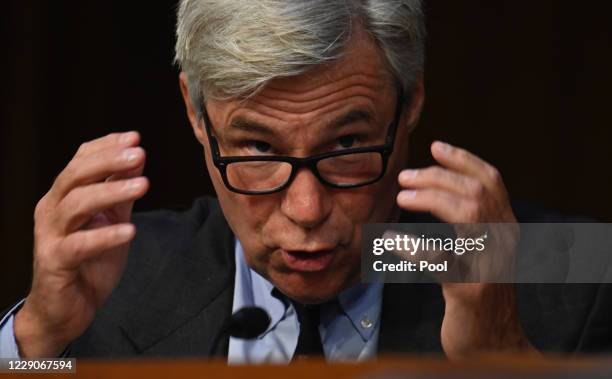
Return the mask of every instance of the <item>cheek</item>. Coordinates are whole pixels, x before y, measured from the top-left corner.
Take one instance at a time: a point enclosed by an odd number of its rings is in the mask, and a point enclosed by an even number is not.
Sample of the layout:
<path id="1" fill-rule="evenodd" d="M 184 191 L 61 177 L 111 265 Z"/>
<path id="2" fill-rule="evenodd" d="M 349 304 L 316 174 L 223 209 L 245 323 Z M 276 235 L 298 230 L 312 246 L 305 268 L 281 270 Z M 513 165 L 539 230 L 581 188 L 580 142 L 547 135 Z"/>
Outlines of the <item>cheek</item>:
<path id="1" fill-rule="evenodd" d="M 218 198 L 227 221 L 234 234 L 238 239 L 242 245 L 247 265 L 260 273 L 266 273 L 271 257 L 270 251 L 264 244 L 262 240 L 262 228 L 266 223 L 274 208 L 270 201 L 261 201 L 264 199 L 255 198 L 234 193 L 230 191 L 221 183 L 222 188 L 217 190 Z"/>
<path id="2" fill-rule="evenodd" d="M 234 233 L 238 238 L 246 249 L 250 251 L 254 250 L 262 250 L 260 235 L 263 227 L 274 212 L 278 200 L 268 199 L 262 196 L 249 196 L 238 194 L 228 190 L 223 183 L 219 183 L 222 188 L 216 188 L 217 195 L 225 216 Z"/>
<path id="3" fill-rule="evenodd" d="M 388 172 L 386 176 L 380 181 L 372 185 L 343 192 L 338 192 L 335 200 L 339 208 L 342 209 L 347 218 L 351 220 L 354 226 L 360 228 L 361 224 L 379 222 L 388 222 L 392 214 L 395 202 L 397 191 L 394 183 L 396 183 L 395 176 Z"/>
<path id="4" fill-rule="evenodd" d="M 340 192 L 335 196 L 336 204 L 342 211 L 347 218 L 351 220 L 354 225 L 357 226 L 368 221 L 370 219 L 375 207 L 374 194 L 371 188 L 364 187 L 343 192 L 345 193 Z"/>

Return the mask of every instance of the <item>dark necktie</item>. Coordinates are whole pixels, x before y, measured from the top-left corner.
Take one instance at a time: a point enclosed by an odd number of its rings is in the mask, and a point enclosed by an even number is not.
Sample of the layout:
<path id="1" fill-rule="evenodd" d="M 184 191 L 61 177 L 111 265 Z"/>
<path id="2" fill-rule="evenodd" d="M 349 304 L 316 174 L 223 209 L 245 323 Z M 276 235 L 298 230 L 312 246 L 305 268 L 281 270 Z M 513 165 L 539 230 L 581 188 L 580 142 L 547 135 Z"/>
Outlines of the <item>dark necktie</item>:
<path id="1" fill-rule="evenodd" d="M 316 356 L 320 357 L 324 357 L 324 352 L 319 331 L 321 305 L 304 305 L 294 302 L 292 302 L 300 324 L 300 329 L 297 346 L 293 357 L 293 361 L 303 358 Z"/>

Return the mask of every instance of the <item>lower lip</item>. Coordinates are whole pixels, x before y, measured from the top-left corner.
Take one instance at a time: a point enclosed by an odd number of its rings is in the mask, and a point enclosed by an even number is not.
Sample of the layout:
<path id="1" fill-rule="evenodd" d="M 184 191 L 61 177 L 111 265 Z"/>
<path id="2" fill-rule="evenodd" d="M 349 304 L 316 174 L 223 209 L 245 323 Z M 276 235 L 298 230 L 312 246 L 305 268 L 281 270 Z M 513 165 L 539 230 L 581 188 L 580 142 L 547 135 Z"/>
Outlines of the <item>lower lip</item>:
<path id="1" fill-rule="evenodd" d="M 331 263 L 333 259 L 333 254 L 332 250 L 326 250 L 322 252 L 312 253 L 299 253 L 289 252 L 285 250 L 280 250 L 284 261 L 288 268 L 296 271 L 313 272 L 325 270 Z"/>

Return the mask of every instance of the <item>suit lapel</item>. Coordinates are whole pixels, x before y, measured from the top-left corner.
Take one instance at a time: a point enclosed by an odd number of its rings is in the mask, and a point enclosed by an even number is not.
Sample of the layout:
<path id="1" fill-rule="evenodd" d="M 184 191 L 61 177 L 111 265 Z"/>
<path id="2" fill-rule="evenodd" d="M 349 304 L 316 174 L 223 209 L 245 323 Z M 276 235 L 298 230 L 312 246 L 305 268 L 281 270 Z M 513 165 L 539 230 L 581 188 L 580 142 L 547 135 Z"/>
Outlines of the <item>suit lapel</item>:
<path id="1" fill-rule="evenodd" d="M 140 353 L 156 355 L 205 355 L 211 340 L 226 318 L 231 314 L 235 266 L 234 257 L 234 237 L 218 205 L 213 203 L 208 216 L 197 233 L 190 248 L 176 253 L 164 270 L 159 279 L 152 283 L 122 323 L 121 328 Z M 227 341 L 224 341 L 223 351 L 227 349 Z"/>

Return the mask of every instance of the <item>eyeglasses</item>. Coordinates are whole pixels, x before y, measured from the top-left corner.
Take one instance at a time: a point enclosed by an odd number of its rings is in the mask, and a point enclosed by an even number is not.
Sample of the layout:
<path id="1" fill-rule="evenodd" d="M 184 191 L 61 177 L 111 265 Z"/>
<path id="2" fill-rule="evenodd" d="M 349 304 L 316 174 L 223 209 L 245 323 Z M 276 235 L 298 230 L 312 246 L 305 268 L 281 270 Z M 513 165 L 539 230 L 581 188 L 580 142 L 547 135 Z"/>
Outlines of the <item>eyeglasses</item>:
<path id="1" fill-rule="evenodd" d="M 291 183 L 301 168 L 307 168 L 324 184 L 331 187 L 345 189 L 360 187 L 371 184 L 381 179 L 385 175 L 388 159 L 392 152 L 397 128 L 402 111 L 404 99 L 400 86 L 398 86 L 394 119 L 388 127 L 386 139 L 384 145 L 350 148 L 319 154 L 307 157 L 299 157 L 268 155 L 256 156 L 221 156 L 217 140 L 212 133 L 213 127 L 204 104 L 202 108 L 202 114 L 212 153 L 213 162 L 219 171 L 226 187 L 233 192 L 250 195 L 259 195 L 275 193 L 286 189 Z"/>

